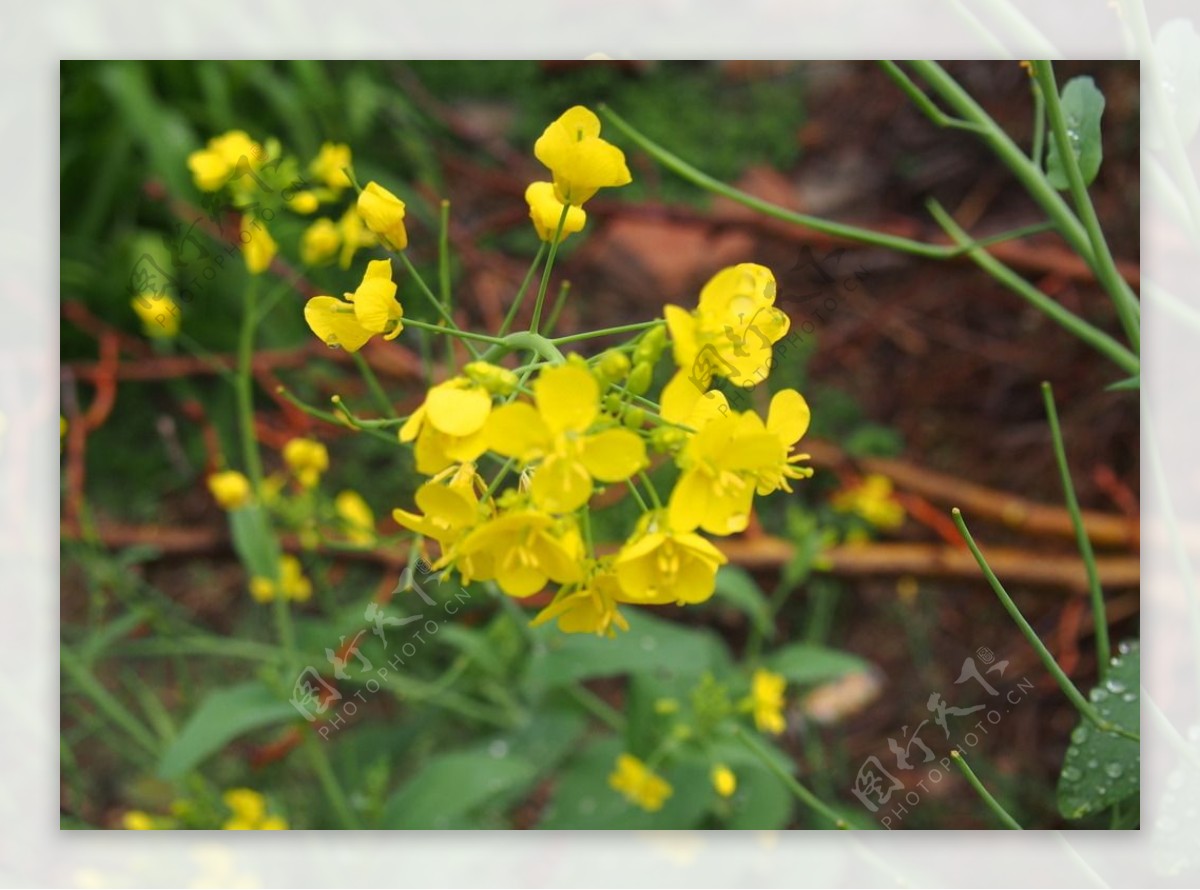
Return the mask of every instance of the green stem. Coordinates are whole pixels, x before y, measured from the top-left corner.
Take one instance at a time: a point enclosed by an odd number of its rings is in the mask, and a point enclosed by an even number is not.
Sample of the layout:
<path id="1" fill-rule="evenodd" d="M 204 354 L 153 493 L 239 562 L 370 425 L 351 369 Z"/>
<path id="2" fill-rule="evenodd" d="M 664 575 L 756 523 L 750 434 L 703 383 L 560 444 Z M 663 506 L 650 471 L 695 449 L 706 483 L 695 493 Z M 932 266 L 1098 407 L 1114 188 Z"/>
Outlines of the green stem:
<path id="1" fill-rule="evenodd" d="M 639 477 L 649 494 L 655 510 L 661 510 L 663 505 L 659 495 L 652 481 L 649 477 L 645 470 L 639 470 Z"/>
<path id="2" fill-rule="evenodd" d="M 450 273 L 449 222 L 450 205 L 448 200 L 442 199 L 440 208 L 439 252 L 438 256 L 439 286 L 441 302 L 448 312 L 452 315 L 452 299 Z M 455 363 L 452 341 L 447 341 L 446 345 L 448 369 L 453 369 Z"/>
<path id="3" fill-rule="evenodd" d="M 481 339 L 480 335 L 475 335 L 470 332 L 460 330 L 457 324 L 448 310 L 432 291 L 404 251 L 399 251 L 395 253 L 400 258 L 405 267 L 416 282 L 420 291 L 446 324 L 445 328 L 431 325 L 417 324 L 414 320 L 404 319 L 404 324 L 430 329 L 436 332 L 450 333 L 462 339 L 473 358 L 478 358 L 478 353 L 470 342 L 470 338 Z"/>
<path id="4" fill-rule="evenodd" d="M 618 734 L 624 734 L 626 727 L 626 720 L 623 714 L 614 708 L 590 690 L 580 684 L 576 683 L 567 687 L 568 693 L 586 710 Z"/>
<path id="5" fill-rule="evenodd" d="M 539 334 L 539 328 L 544 301 L 557 252 L 562 236 L 562 231 L 571 205 L 567 202 L 563 207 L 557 226 L 554 237 L 550 244 L 549 252 L 542 275 L 529 329 L 530 333 Z"/>
<path id="6" fill-rule="evenodd" d="M 984 786 L 962 756 L 961 752 L 956 749 L 950 752 L 951 759 L 987 806 L 997 817 L 1006 828 L 1013 830 L 1022 830 L 1021 826 L 1016 821 Z"/>
<path id="7" fill-rule="evenodd" d="M 405 327 L 411 327 L 436 333 L 463 340 L 472 351 L 475 357 L 479 357 L 478 353 L 474 351 L 469 341 L 477 341 L 492 344 L 503 344 L 504 339 L 490 335 L 421 321 L 414 319 L 406 318 L 402 321 Z"/>
<path id="8" fill-rule="evenodd" d="M 564 308 L 571 289 L 571 285 L 570 281 L 564 280 L 560 286 L 559 291 L 552 309 L 547 318 L 545 327 L 547 335 L 553 332 Z"/>
<path id="9" fill-rule="evenodd" d="M 324 792 L 336 814 L 343 828 L 353 830 L 359 827 L 358 822 L 349 804 L 348 800 L 333 771 L 326 752 L 317 739 L 311 733 L 305 732 L 305 745 L 313 771 L 315 772 Z"/>
<path id="10" fill-rule="evenodd" d="M 500 337 L 507 335 L 514 321 L 535 273 L 545 254 L 546 248 L 546 242 L 539 242 L 539 248 L 505 317 L 498 333 Z"/>
<path id="11" fill-rule="evenodd" d="M 509 353 L 521 350 L 528 350 L 537 354 L 543 358 L 556 364 L 564 362 L 566 358 L 552 341 L 541 335 L 526 331 L 520 331 L 501 338 L 488 337 L 488 341 L 494 344 L 479 358 L 483 361 L 495 362 Z"/>
<path id="12" fill-rule="evenodd" d="M 1088 700 L 1078 690 L 1042 642 L 1036 632 L 1028 623 L 991 569 L 967 528 L 959 509 L 955 507 L 952 511 L 953 520 L 985 577 L 1005 609 L 1038 655 L 1043 664 L 1055 679 L 1062 691 L 1080 713 L 1102 731 L 1115 733 L 1135 741 L 1141 741 L 1137 734 L 1115 725 L 1104 719 Z"/>
<path id="13" fill-rule="evenodd" d="M 879 64 L 885 73 L 906 95 L 918 108 L 928 118 L 937 126 L 965 130 L 982 136 L 986 131 L 977 124 L 951 117 L 943 112 L 915 83 L 895 62 L 888 60 L 879 60 Z"/>
<path id="14" fill-rule="evenodd" d="M 1033 67 L 1044 97 L 1048 119 L 1062 167 L 1066 174 L 1072 198 L 1087 235 L 1094 256 L 1093 269 L 1113 301 L 1127 337 L 1135 353 L 1140 352 L 1140 337 L 1139 308 L 1131 289 L 1118 270 L 1102 230 L 1071 144 L 1065 114 L 1062 108 L 1051 61 L 1036 61 Z"/>
<path id="15" fill-rule="evenodd" d="M 237 406 L 244 463 L 254 491 L 258 493 L 263 475 L 261 460 L 257 445 L 254 422 L 252 361 L 256 320 L 256 307 L 258 284 L 258 276 L 251 276 L 246 294 L 239 337 L 237 374 L 236 381 Z"/>
<path id="16" fill-rule="evenodd" d="M 643 513 L 651 511 L 649 507 L 634 483 L 631 479 L 626 481 L 629 490 L 639 505 L 640 508 Z"/>
<path id="17" fill-rule="evenodd" d="M 555 338 L 551 341 L 557 345 L 560 345 L 617 334 L 643 331 L 666 323 L 661 319 L 651 321 L 628 324 Z"/>
<path id="18" fill-rule="evenodd" d="M 929 200 L 928 205 L 930 213 L 954 240 L 965 247 L 967 256 L 992 277 L 1022 297 L 1074 335 L 1100 352 L 1128 373 L 1138 374 L 1140 366 L 1138 357 L 1109 335 L 1080 318 L 1042 292 L 982 248 L 971 244 L 969 236 L 935 200 Z"/>
<path id="19" fill-rule="evenodd" d="M 1052 389 L 1049 382 L 1043 382 L 1042 389 L 1055 455 L 1063 485 L 1065 499 L 1075 531 L 1076 541 L 1085 565 L 1090 593 L 1098 655 L 1097 660 L 1099 677 L 1102 682 L 1108 674 L 1111 653 L 1105 604 L 1092 545 L 1082 515 L 1069 468 Z"/>
<path id="20" fill-rule="evenodd" d="M 381 412 L 388 418 L 395 419 L 397 415 L 392 404 L 380 382 L 368 363 L 359 352 L 352 352 L 351 356 Z"/>
<path id="21" fill-rule="evenodd" d="M 379 431 L 376 427 L 394 426 L 400 423 L 401 419 L 382 421 L 365 421 L 356 419 L 351 415 L 347 419 L 348 411 L 341 415 L 336 414 L 319 409 L 305 403 L 280 384 L 276 391 L 288 401 L 304 413 L 313 417 L 342 428 L 349 426 L 390 444 L 397 444 L 397 440 L 393 436 L 389 436 Z"/>
<path id="22" fill-rule="evenodd" d="M 869 244 L 909 254 L 931 258 L 944 259 L 952 255 L 952 249 L 944 245 L 935 245 L 851 225 L 834 222 L 788 210 L 732 187 L 699 170 L 654 142 L 634 128 L 607 106 L 600 106 L 599 111 L 602 116 L 665 167 L 686 180 L 702 188 L 730 199 L 773 218 L 792 223 L 823 233 L 855 242 Z"/>
<path id="23" fill-rule="evenodd" d="M 1045 107 L 1045 99 L 1040 86 L 1036 79 L 1032 79 L 1031 84 L 1034 100 L 1034 111 L 1033 134 L 1030 158 L 1033 163 L 1040 168 L 1044 168 Z"/>
<path id="24" fill-rule="evenodd" d="M 63 671 L 73 682 L 111 722 L 125 731 L 129 738 L 151 755 L 156 757 L 158 753 L 157 744 L 151 732 L 95 678 L 91 671 L 80 662 L 74 654 L 63 648 L 60 652 L 60 664 Z"/>
<path id="25" fill-rule="evenodd" d="M 829 821 L 839 830 L 846 830 L 854 827 L 837 814 L 833 809 L 823 802 L 779 765 L 773 757 L 765 750 L 760 742 L 752 737 L 744 728 L 739 726 L 735 731 L 745 746 L 773 773 L 787 786 L 798 800 Z"/>

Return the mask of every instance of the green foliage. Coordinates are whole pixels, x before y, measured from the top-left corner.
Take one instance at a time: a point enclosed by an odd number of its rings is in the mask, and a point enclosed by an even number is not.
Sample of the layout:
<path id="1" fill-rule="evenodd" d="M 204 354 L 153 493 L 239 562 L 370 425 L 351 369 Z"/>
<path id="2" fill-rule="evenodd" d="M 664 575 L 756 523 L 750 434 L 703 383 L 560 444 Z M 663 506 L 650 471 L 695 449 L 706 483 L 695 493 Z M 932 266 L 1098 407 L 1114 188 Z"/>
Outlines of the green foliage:
<path id="1" fill-rule="evenodd" d="M 1079 167 L 1086 186 L 1095 179 L 1101 165 L 1103 150 L 1101 138 L 1101 118 L 1105 103 L 1104 97 L 1090 76 L 1072 78 L 1062 89 L 1061 102 L 1072 153 Z M 1047 180 L 1055 189 L 1066 190 L 1069 184 L 1056 141 L 1051 138 L 1046 159 Z"/>
<path id="2" fill-rule="evenodd" d="M 1107 809 L 1139 793 L 1140 784 L 1140 743 L 1115 733 L 1101 731 L 1087 719 L 1081 719 L 1071 736 L 1058 784 L 1058 805 L 1063 817 L 1076 819 Z M 1121 654 L 1112 658 L 1107 679 L 1091 691 L 1089 698 L 1103 719 L 1123 728 L 1136 732 L 1140 724 L 1140 650 L 1135 642 L 1121 645 Z"/>

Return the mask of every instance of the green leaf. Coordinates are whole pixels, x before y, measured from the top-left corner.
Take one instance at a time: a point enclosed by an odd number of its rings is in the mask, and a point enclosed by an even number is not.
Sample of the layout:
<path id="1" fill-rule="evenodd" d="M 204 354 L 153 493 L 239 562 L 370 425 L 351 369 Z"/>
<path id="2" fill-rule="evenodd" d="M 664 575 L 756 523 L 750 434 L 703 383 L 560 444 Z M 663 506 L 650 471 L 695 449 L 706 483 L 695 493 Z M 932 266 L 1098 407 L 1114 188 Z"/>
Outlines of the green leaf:
<path id="1" fill-rule="evenodd" d="M 769 636 L 773 622 L 767 599 L 758 585 L 750 574 L 744 570 L 735 566 L 726 565 L 720 568 L 716 576 L 715 597 L 725 600 L 747 616 L 761 634 Z"/>
<path id="2" fill-rule="evenodd" d="M 1111 384 L 1105 388 L 1108 391 L 1124 391 L 1129 390 L 1136 391 L 1140 389 L 1140 374 Z"/>
<path id="3" fill-rule="evenodd" d="M 1064 87 L 1061 94 L 1061 103 L 1072 153 L 1080 169 L 1085 185 L 1089 185 L 1098 173 L 1102 161 L 1101 118 L 1105 104 L 1104 96 L 1095 85 L 1091 77 L 1081 76 L 1072 79 Z M 1056 139 L 1049 139 L 1049 149 L 1046 160 L 1047 179 L 1054 188 L 1064 190 L 1069 187 L 1069 182 L 1059 154 Z"/>
<path id="4" fill-rule="evenodd" d="M 1066 818 L 1075 819 L 1103 810 L 1140 792 L 1140 743 L 1111 732 L 1101 732 L 1089 721 L 1082 719 L 1071 735 L 1071 743 L 1066 753 L 1057 788 L 1059 812 Z M 1140 724 L 1140 653 L 1136 643 L 1123 643 L 1120 648 L 1121 654 L 1113 658 L 1106 682 L 1091 691 L 1089 697 L 1104 720 L 1136 732 Z"/>
<path id="5" fill-rule="evenodd" d="M 206 697 L 182 728 L 177 738 L 164 753 L 158 767 L 159 774 L 165 779 L 174 779 L 185 775 L 207 757 L 217 752 L 234 738 L 259 728 L 298 719 L 299 715 L 289 701 L 259 682 L 255 681 L 217 691 Z"/>
<path id="6" fill-rule="evenodd" d="M 271 530 L 268 518 L 262 508 L 256 504 L 251 504 L 229 512 L 230 529 L 234 547 L 242 564 L 251 577 L 275 578 L 278 572 L 279 552 L 278 544 Z"/>
<path id="7" fill-rule="evenodd" d="M 660 810 L 653 812 L 642 810 L 608 785 L 608 777 L 614 770 L 617 758 L 625 749 L 620 739 L 608 737 L 592 743 L 572 760 L 557 781 L 553 796 L 542 815 L 538 828 L 606 830 L 613 829 L 687 829 L 697 826 L 716 798 L 705 764 L 695 759 L 672 762 L 655 770 L 672 785 L 672 792 Z"/>
<path id="8" fill-rule="evenodd" d="M 497 747 L 490 750 L 475 750 L 449 753 L 432 758 L 421 766 L 419 772 L 393 795 L 386 806 L 379 827 L 387 829 L 445 829 L 471 826 L 467 814 L 492 798 L 529 781 L 536 775 L 537 769 L 531 761 L 511 755 Z"/>
<path id="9" fill-rule="evenodd" d="M 853 654 L 813 644 L 799 643 L 786 646 L 776 651 L 765 660 L 765 667 L 784 676 L 790 682 L 800 684 L 812 684 L 834 679 L 851 673 L 872 671 L 871 663 Z"/>
<path id="10" fill-rule="evenodd" d="M 699 675 L 710 670 L 717 673 L 730 662 L 728 654 L 720 640 L 709 631 L 681 626 L 652 616 L 645 609 L 627 608 L 625 612 L 631 629 L 612 639 L 586 634 L 565 634 L 552 624 L 532 629 L 531 634 L 536 642 L 528 662 L 523 682 L 526 689 L 535 694 L 551 688 L 590 678 L 641 672 L 655 672 L 661 675 Z"/>

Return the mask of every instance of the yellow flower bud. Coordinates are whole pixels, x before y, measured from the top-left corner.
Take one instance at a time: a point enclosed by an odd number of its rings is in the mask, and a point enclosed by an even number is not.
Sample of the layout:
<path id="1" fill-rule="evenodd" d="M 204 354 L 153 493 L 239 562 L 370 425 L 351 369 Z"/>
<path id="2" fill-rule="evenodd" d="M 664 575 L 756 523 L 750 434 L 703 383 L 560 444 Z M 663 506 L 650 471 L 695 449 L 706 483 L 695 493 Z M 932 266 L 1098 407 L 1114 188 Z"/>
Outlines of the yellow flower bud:
<path id="1" fill-rule="evenodd" d="M 177 303 L 167 294 L 148 294 L 140 294 L 132 302 L 132 307 L 141 320 L 144 332 L 148 337 L 171 338 L 178 334 L 180 319 L 180 312 Z"/>
<path id="2" fill-rule="evenodd" d="M 333 258 L 338 252 L 341 242 L 341 235 L 337 225 L 330 218 L 322 218 L 317 220 L 306 229 L 302 237 L 301 252 L 302 261 L 307 265 L 312 266 L 321 264 Z"/>
<path id="3" fill-rule="evenodd" d="M 374 181 L 368 183 L 358 198 L 357 207 L 358 211 L 369 230 L 388 241 L 395 250 L 402 250 L 407 246 L 408 238 L 404 224 L 405 210 L 404 202 Z"/>
<path id="4" fill-rule="evenodd" d="M 310 191 L 299 191 L 291 199 L 287 201 L 287 206 L 295 212 L 304 215 L 310 214 L 316 211 L 319 206 L 319 201 L 316 195 Z"/>
<path id="5" fill-rule="evenodd" d="M 246 476 L 236 470 L 227 470 L 210 475 L 207 480 L 208 487 L 214 498 L 223 509 L 230 510 L 238 509 L 249 502 L 251 494 L 250 483 Z"/>
<path id="6" fill-rule="evenodd" d="M 277 245 L 263 224 L 249 216 L 243 215 L 241 225 L 241 236 L 242 250 L 248 271 L 253 275 L 260 274 L 268 269 L 277 251 Z"/>
<path id="7" fill-rule="evenodd" d="M 730 768 L 723 764 L 718 764 L 713 767 L 711 774 L 711 778 L 714 788 L 721 797 L 728 798 L 732 796 L 736 791 L 737 783 L 736 776 Z"/>
<path id="8" fill-rule="evenodd" d="M 296 476 L 301 485 L 306 488 L 314 487 L 319 480 L 320 476 L 329 466 L 328 452 L 323 444 L 315 440 L 303 438 L 297 438 L 289 441 L 285 446 L 283 452 L 284 461 Z"/>

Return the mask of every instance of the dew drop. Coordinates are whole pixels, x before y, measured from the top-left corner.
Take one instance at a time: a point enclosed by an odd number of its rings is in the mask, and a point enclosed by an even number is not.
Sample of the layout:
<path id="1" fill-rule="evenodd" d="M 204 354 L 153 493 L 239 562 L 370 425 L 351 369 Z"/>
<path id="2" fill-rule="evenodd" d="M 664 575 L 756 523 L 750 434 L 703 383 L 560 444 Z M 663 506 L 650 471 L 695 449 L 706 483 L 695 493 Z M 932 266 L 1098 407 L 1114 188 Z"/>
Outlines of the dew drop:
<path id="1" fill-rule="evenodd" d="M 1090 700 L 1095 703 L 1099 703 L 1105 701 L 1108 697 L 1108 692 L 1104 689 L 1100 687 L 1096 687 L 1091 690 L 1089 694 Z"/>
<path id="2" fill-rule="evenodd" d="M 1063 779 L 1069 782 L 1073 782 L 1077 781 L 1081 778 L 1082 774 L 1080 770 L 1073 766 L 1067 766 L 1062 771 L 1061 775 Z"/>
<path id="3" fill-rule="evenodd" d="M 1114 762 L 1106 765 L 1104 769 L 1105 774 L 1110 778 L 1115 780 L 1121 777 L 1124 771 L 1123 765 Z"/>
<path id="4" fill-rule="evenodd" d="M 498 759 L 507 756 L 509 748 L 508 743 L 500 738 L 491 742 L 488 747 L 488 752 L 491 757 Z"/>
<path id="5" fill-rule="evenodd" d="M 1137 694 L 1133 692 L 1126 692 L 1122 697 L 1122 701 L 1126 703 L 1134 703 L 1137 699 Z"/>
<path id="6" fill-rule="evenodd" d="M 1096 786 L 1095 791 L 1098 796 L 1102 796 L 1106 795 L 1108 790 L 1106 786 L 1100 785 L 1101 786 Z"/>
<path id="7" fill-rule="evenodd" d="M 1079 726 L 1071 733 L 1071 742 L 1077 745 L 1081 745 L 1085 743 L 1089 736 L 1089 732 L 1087 726 Z"/>
<path id="8" fill-rule="evenodd" d="M 1098 769 L 1099 765 L 1099 761 L 1095 758 L 1090 758 L 1087 763 L 1087 767 L 1092 770 Z"/>
<path id="9" fill-rule="evenodd" d="M 1114 678 L 1110 678 L 1105 683 L 1105 688 L 1110 692 L 1114 694 L 1119 694 L 1126 691 L 1126 684 L 1119 680 Z"/>
<path id="10" fill-rule="evenodd" d="M 640 648 L 645 651 L 651 651 L 655 649 L 657 645 L 657 642 L 655 638 L 651 636 L 644 636 L 640 643 Z"/>

